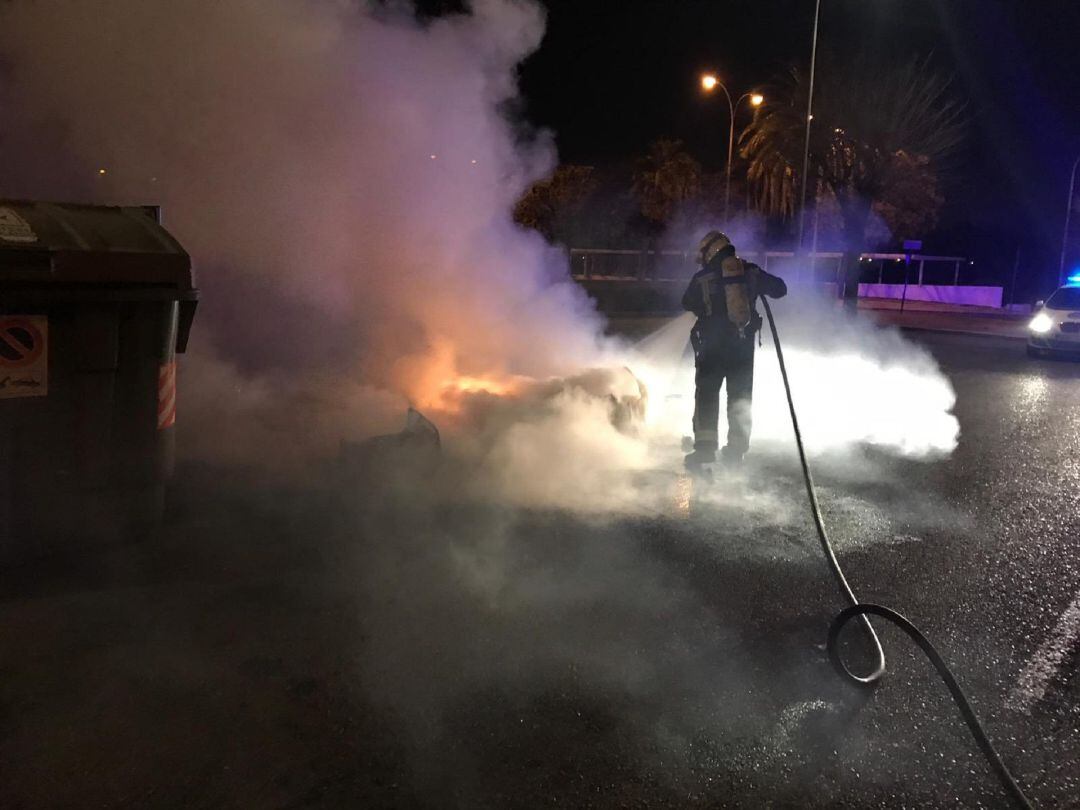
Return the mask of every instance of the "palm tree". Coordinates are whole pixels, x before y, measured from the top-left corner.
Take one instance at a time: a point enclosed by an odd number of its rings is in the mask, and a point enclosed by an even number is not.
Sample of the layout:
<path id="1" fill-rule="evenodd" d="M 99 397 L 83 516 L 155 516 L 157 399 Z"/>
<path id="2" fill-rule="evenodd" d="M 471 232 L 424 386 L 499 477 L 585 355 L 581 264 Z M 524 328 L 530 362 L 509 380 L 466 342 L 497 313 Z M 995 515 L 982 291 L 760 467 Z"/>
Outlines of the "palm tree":
<path id="1" fill-rule="evenodd" d="M 681 141 L 661 138 L 651 145 L 646 156 L 639 161 L 634 179 L 633 189 L 640 202 L 642 215 L 647 219 L 658 224 L 667 223 L 679 204 L 697 197 L 701 188 L 701 166 L 685 149 Z"/>
<path id="2" fill-rule="evenodd" d="M 915 236 L 933 226 L 941 206 L 940 175 L 943 163 L 962 141 L 963 107 L 952 97 L 951 82 L 934 71 L 928 58 L 915 58 L 898 67 L 872 66 L 861 60 L 842 65 L 827 60 L 820 66 L 809 155 L 809 178 L 826 194 L 835 197 L 842 218 L 849 270 L 853 264 L 850 254 L 861 250 L 871 209 L 882 215 L 896 238 Z M 794 71 L 766 94 L 767 100 L 741 135 L 741 155 L 749 161 L 747 177 L 754 205 L 766 213 L 788 217 L 795 213 L 804 145 L 805 109 L 808 87 L 802 72 Z"/>
<path id="3" fill-rule="evenodd" d="M 533 184 L 515 205 L 514 219 L 518 224 L 537 230 L 549 241 L 570 242 L 581 229 L 577 227 L 585 202 L 597 189 L 597 182 L 593 167 L 565 164 L 557 167 L 552 175 Z"/>

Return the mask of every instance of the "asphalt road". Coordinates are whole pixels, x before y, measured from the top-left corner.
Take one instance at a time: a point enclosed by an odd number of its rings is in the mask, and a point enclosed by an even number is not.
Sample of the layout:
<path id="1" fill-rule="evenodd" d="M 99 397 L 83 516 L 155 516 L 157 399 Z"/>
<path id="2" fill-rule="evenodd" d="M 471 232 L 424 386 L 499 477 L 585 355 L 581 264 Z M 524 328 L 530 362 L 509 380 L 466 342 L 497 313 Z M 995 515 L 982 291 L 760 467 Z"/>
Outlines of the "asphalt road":
<path id="1" fill-rule="evenodd" d="M 936 807 L 1007 806 L 1007 801 L 932 670 L 898 631 L 881 628 L 891 672 L 877 690 L 864 693 L 839 680 L 827 662 L 823 644 L 829 620 L 841 605 L 814 540 L 792 451 L 760 452 L 743 481 L 696 488 L 671 473 L 671 509 L 615 520 L 461 502 L 346 468 L 327 471 L 305 487 L 255 485 L 240 471 L 183 468 L 165 531 L 153 542 L 28 565 L 0 576 L 0 807 Z M 945 461 L 904 463 L 874 452 L 817 467 L 824 508 L 849 578 L 862 599 L 891 605 L 916 621 L 941 648 L 1000 750 L 1038 805 L 1080 806 L 1080 364 L 1029 360 L 1015 340 L 921 333 L 956 387 L 962 435 L 958 449 Z"/>

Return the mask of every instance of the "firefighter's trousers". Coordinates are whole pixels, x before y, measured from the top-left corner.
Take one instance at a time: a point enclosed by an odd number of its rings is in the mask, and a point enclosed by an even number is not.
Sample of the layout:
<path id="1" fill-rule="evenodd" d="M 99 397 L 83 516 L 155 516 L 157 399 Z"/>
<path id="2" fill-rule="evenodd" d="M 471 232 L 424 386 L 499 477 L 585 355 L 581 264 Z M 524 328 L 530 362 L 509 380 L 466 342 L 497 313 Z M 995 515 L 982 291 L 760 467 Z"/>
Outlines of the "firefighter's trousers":
<path id="1" fill-rule="evenodd" d="M 696 385 L 694 418 L 695 450 L 716 452 L 718 444 L 719 392 L 726 379 L 727 411 L 727 445 L 723 451 L 725 456 L 740 458 L 749 448 L 752 419 L 752 398 L 754 359 L 754 340 L 751 336 L 731 343 L 717 346 L 702 345 L 696 349 Z"/>

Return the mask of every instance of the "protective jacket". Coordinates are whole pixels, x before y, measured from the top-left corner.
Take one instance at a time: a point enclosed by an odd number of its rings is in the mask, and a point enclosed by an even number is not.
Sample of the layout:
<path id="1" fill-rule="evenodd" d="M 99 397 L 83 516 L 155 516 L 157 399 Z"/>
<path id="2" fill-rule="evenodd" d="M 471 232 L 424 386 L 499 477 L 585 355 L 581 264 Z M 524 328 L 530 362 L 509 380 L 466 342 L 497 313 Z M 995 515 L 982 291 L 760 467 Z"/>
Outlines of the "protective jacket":
<path id="1" fill-rule="evenodd" d="M 768 273 L 755 264 L 742 260 L 735 255 L 734 249 L 729 247 L 720 253 L 692 278 L 682 300 L 683 307 L 699 317 L 692 334 L 696 350 L 701 346 L 720 348 L 751 339 L 761 326 L 762 320 L 755 306 L 759 294 L 779 299 L 788 293 L 783 279 Z"/>

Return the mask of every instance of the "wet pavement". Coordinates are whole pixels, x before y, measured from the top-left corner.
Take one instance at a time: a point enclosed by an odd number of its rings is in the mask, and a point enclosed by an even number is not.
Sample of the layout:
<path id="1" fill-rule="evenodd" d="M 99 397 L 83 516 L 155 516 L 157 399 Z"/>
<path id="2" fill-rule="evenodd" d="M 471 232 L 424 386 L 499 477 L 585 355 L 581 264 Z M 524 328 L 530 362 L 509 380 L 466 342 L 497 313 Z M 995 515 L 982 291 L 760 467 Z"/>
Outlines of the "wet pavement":
<path id="1" fill-rule="evenodd" d="M 1008 802 L 930 667 L 900 632 L 881 627 L 890 672 L 876 691 L 858 691 L 835 676 L 823 648 L 829 620 L 842 605 L 816 545 L 791 447 L 757 447 L 745 478 L 695 486 L 673 473 L 657 473 L 650 485 L 670 488 L 670 508 L 617 518 L 469 503 L 337 468 L 301 488 L 256 486 L 241 472 L 183 467 L 163 533 L 151 542 L 8 569 L 0 580 L 0 799 L 1 807 L 997 807 Z M 1080 807 L 1080 375 L 1080 364 L 1027 359 L 1019 342 L 997 338 L 923 333 L 916 337 L 936 355 L 957 390 L 961 443 L 949 458 L 933 462 L 901 461 L 876 452 L 814 460 L 823 506 L 847 575 L 861 598 L 894 607 L 920 625 L 950 662 L 997 746 L 1038 805 Z M 858 632 L 851 632 L 852 661 L 862 654 Z"/>

